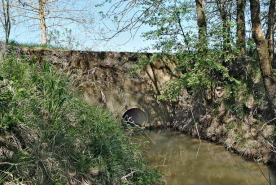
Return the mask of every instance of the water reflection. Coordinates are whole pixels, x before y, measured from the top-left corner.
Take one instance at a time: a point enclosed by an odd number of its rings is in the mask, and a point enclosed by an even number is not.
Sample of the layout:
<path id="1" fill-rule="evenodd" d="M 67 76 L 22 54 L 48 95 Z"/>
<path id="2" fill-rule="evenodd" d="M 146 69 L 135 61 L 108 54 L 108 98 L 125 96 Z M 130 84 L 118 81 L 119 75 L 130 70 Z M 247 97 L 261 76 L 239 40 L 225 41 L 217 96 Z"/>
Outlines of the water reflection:
<path id="1" fill-rule="evenodd" d="M 200 141 L 180 133 L 164 130 L 160 131 L 150 131 L 143 135 L 135 136 L 141 144 L 145 141 L 150 141 L 149 145 L 143 145 L 145 156 L 151 166 L 158 169 L 164 173 L 164 178 L 165 184 L 172 185 L 268 185 L 269 178 L 271 181 L 271 185 L 276 185 L 276 175 L 275 171 L 261 164 L 258 164 L 254 162 L 245 160 L 244 158 L 226 151 L 222 146 L 205 141 Z"/>

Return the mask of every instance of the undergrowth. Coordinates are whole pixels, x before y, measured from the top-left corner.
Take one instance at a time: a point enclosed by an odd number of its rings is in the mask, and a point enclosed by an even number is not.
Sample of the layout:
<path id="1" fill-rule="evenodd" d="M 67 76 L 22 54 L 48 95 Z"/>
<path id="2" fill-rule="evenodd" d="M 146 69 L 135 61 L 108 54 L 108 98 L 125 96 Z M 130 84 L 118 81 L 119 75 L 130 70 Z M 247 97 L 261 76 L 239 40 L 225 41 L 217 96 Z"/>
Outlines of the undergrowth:
<path id="1" fill-rule="evenodd" d="M 18 184 L 101 184 L 159 184 L 160 175 L 157 171 L 151 170 L 147 167 L 139 149 L 123 131 L 121 127 L 120 121 L 114 118 L 107 112 L 94 106 L 90 105 L 83 101 L 79 93 L 74 87 L 74 79 L 73 75 L 65 76 L 61 71 L 56 69 L 46 62 L 41 63 L 24 59 L 19 59 L 13 55 L 2 57 L 0 64 L 0 162 L 0 184 L 11 182 Z"/>

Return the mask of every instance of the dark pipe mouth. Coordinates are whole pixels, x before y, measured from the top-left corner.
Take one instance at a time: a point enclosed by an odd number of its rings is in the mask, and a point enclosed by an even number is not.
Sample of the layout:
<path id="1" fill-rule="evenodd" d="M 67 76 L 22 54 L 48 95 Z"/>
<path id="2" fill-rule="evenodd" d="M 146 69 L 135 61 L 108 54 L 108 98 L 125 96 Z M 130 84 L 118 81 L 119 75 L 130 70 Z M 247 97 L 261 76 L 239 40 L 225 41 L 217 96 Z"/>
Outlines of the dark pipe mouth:
<path id="1" fill-rule="evenodd" d="M 145 112 L 138 108 L 133 108 L 128 110 L 124 113 L 123 118 L 127 124 L 131 125 L 132 126 L 141 126 L 146 123 L 148 122 L 148 118 Z"/>

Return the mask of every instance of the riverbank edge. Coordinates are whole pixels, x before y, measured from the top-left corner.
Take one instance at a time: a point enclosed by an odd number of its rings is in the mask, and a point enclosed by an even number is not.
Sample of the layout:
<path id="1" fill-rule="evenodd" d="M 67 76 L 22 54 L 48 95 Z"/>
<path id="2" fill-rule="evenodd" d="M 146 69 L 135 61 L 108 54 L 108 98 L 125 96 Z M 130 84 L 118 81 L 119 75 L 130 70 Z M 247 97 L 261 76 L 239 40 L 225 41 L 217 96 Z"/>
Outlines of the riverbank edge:
<path id="1" fill-rule="evenodd" d="M 192 109 L 185 107 L 176 112 L 174 120 L 168 125 L 166 127 L 179 131 L 192 137 L 209 141 L 222 145 L 230 152 L 232 152 L 249 159 L 269 165 L 275 165 L 276 163 L 274 139 L 276 135 L 275 133 L 276 127 L 260 121 L 252 115 L 248 115 L 243 119 L 241 119 L 225 109 L 223 103 L 219 109 L 220 113 L 217 115 L 213 115 L 205 111 L 198 111 L 197 106 Z"/>

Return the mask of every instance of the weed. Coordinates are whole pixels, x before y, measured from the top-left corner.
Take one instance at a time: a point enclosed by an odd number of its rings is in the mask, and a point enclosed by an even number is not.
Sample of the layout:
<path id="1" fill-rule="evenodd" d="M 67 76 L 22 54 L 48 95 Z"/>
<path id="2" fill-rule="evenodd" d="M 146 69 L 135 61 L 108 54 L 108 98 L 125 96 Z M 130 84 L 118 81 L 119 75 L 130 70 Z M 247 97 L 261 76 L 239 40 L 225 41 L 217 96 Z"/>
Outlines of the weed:
<path id="1" fill-rule="evenodd" d="M 66 76 L 46 62 L 40 63 L 31 62 L 27 60 L 19 59 L 14 55 L 10 55 L 2 58 L 0 62 L 0 119 L 0 146 L 3 146 L 14 154 L 5 159 L 0 159 L 8 163 L 0 163 L 1 169 L 4 172 L 0 174 L 1 181 L 7 181 L 19 179 L 23 182 L 31 182 L 31 184 L 65 184 L 72 181 L 80 182 L 89 181 L 94 184 L 158 184 L 160 175 L 157 171 L 149 169 L 146 165 L 138 146 L 133 143 L 131 139 L 123 131 L 120 122 L 107 112 L 94 106 L 90 105 L 83 101 L 80 94 L 74 87 L 72 76 Z M 18 141 L 20 146 L 16 148 L 8 142 L 9 138 L 16 138 L 12 141 Z M 12 173 L 13 179 L 5 178 L 7 172 Z"/>

